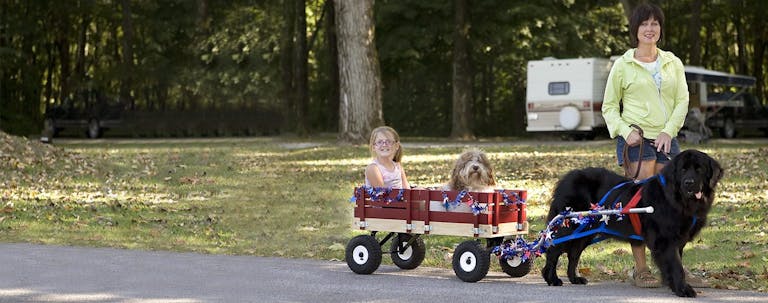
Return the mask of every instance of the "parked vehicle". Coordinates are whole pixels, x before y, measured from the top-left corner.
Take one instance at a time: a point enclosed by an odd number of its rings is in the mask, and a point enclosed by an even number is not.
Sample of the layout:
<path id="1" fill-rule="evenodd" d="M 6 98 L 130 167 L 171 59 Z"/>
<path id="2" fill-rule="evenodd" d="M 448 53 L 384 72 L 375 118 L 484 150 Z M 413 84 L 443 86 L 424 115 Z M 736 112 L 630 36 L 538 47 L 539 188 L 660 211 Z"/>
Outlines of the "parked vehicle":
<path id="1" fill-rule="evenodd" d="M 110 97 L 98 91 L 92 90 L 77 92 L 74 98 L 67 98 L 59 105 L 48 108 L 45 114 L 44 127 L 44 132 L 50 137 L 54 137 L 60 132 L 65 129 L 78 129 L 83 130 L 88 138 L 97 138 L 102 136 L 104 130 L 121 125 L 126 106 L 120 102 L 117 97 Z"/>
<path id="2" fill-rule="evenodd" d="M 526 131 L 531 132 L 561 132 L 573 138 L 586 138 L 591 139 L 595 137 L 595 131 L 600 128 L 605 128 L 605 122 L 602 116 L 601 109 L 605 86 L 611 66 L 611 60 L 598 58 L 560 59 L 547 58 L 543 60 L 529 61 L 527 67 L 527 89 L 526 100 L 527 122 Z"/>
<path id="3" fill-rule="evenodd" d="M 568 137 L 592 139 L 599 132 L 604 130 L 606 126 L 602 116 L 602 103 L 606 82 L 613 60 L 601 58 L 549 59 L 528 61 L 526 106 L 527 132 L 550 132 L 561 133 Z M 748 92 L 756 83 L 755 77 L 725 73 L 692 66 L 685 66 L 685 72 L 690 94 L 689 114 L 684 129 L 689 136 L 695 134 L 699 142 L 705 140 L 712 134 L 710 129 L 718 131 L 723 138 L 732 138 L 736 136 L 739 129 L 761 129 L 768 135 L 768 108 Z M 696 124 L 703 119 L 703 125 Z M 688 125 L 689 121 L 697 126 Z"/>
<path id="4" fill-rule="evenodd" d="M 108 130 L 112 130 L 114 135 L 135 136 L 178 137 L 250 135 L 262 136 L 279 134 L 283 119 L 281 113 L 273 108 L 254 106 L 246 108 L 228 108 L 213 110 L 206 109 L 184 110 L 171 109 L 150 111 L 131 108 L 127 103 L 121 102 L 118 97 L 110 97 L 98 91 L 91 90 L 78 93 L 72 98 L 65 99 L 61 104 L 48 108 L 45 114 L 44 127 L 41 141 L 48 142 L 65 130 L 83 131 L 87 138 L 99 138 Z"/>
<path id="5" fill-rule="evenodd" d="M 739 130 L 752 129 L 762 130 L 768 136 L 768 108 L 749 92 L 755 86 L 756 78 L 748 76 L 731 74 L 709 70 L 700 67 L 686 66 L 686 75 L 691 93 L 691 107 L 700 109 L 704 116 L 706 126 L 716 131 L 724 138 L 735 138 Z"/>

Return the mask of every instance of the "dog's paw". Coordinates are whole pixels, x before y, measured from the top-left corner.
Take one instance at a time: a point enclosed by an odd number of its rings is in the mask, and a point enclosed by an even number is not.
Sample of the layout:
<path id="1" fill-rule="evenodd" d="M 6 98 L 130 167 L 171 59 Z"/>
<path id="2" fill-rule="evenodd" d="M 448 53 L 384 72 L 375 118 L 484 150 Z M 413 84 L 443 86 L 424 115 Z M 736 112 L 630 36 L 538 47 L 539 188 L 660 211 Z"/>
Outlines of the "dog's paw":
<path id="1" fill-rule="evenodd" d="M 562 286 L 563 284 L 562 280 L 558 278 L 556 278 L 552 280 L 547 280 L 548 285 L 551 286 Z"/>
<path id="2" fill-rule="evenodd" d="M 682 283 L 682 285 L 676 289 L 674 289 L 676 295 L 680 297 L 696 297 L 697 295 L 696 291 L 688 284 L 686 283 Z"/>
<path id="3" fill-rule="evenodd" d="M 571 284 L 578 284 L 585 285 L 589 282 L 588 281 L 586 278 L 582 277 L 575 277 L 573 278 L 569 278 Z"/>

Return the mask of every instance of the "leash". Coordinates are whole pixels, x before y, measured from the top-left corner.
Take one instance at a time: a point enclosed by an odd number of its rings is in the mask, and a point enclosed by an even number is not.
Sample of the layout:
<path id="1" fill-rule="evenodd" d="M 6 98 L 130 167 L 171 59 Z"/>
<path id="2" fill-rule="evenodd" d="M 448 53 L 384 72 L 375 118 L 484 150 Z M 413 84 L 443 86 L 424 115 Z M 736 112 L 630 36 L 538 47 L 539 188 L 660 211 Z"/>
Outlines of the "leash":
<path id="1" fill-rule="evenodd" d="M 644 134 L 643 130 L 637 124 L 632 124 L 629 126 L 637 130 L 641 138 L 641 143 L 640 143 L 638 163 L 637 168 L 634 174 L 630 179 L 636 180 L 639 175 L 642 163 L 643 148 L 644 144 L 643 140 L 645 140 L 643 136 Z M 623 159 L 625 176 L 629 178 L 631 174 L 629 170 L 629 155 L 628 153 L 629 149 L 629 145 L 625 139 L 625 144 L 623 150 Z"/>

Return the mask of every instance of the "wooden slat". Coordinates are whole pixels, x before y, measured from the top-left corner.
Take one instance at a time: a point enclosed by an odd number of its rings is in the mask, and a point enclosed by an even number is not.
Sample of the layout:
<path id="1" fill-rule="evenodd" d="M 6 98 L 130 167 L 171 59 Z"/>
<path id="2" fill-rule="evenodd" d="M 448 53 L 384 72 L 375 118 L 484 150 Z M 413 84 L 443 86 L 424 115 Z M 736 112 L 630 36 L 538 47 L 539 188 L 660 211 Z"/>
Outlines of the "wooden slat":
<path id="1" fill-rule="evenodd" d="M 428 234 L 437 235 L 460 236 L 474 237 L 473 224 L 442 222 L 433 222 L 429 225 L 433 228 Z M 478 226 L 480 233 L 476 236 L 479 238 L 492 238 L 528 234 L 527 223 L 524 230 L 518 231 L 516 223 L 500 223 L 498 233 L 494 234 L 492 228 L 494 226 L 487 224 L 481 224 Z M 405 220 L 368 218 L 366 221 L 368 225 L 367 230 L 406 233 L 406 225 Z M 412 234 L 425 234 L 424 225 L 424 221 L 412 221 Z M 357 227 L 360 221 L 356 219 L 355 226 Z"/>

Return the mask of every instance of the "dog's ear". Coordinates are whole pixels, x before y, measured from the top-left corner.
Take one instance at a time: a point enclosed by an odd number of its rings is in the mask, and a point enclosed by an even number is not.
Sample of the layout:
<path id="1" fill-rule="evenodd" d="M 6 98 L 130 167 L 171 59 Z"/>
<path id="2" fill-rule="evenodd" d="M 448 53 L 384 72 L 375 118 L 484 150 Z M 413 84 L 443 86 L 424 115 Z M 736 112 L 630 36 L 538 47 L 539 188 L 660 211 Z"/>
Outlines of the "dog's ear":
<path id="1" fill-rule="evenodd" d="M 495 179 L 495 175 L 493 171 L 493 168 L 489 167 L 488 169 L 488 173 L 490 176 L 490 180 L 489 185 L 496 186 L 497 184 Z"/>
<path id="2" fill-rule="evenodd" d="M 679 180 L 678 176 L 680 175 L 678 171 L 678 166 L 682 164 L 679 163 L 682 161 L 683 156 L 682 154 L 678 154 L 662 168 L 660 174 L 666 179 L 667 183 L 672 185 L 677 186 Z"/>
<path id="3" fill-rule="evenodd" d="M 459 162 L 457 162 L 452 169 L 450 177 L 450 180 L 448 184 L 449 189 L 454 190 L 458 189 L 461 184 L 459 183 L 461 182 L 458 174 L 459 174 L 460 169 L 458 163 Z"/>
<path id="4" fill-rule="evenodd" d="M 485 153 L 481 153 L 481 159 L 486 167 L 488 176 L 489 176 L 489 185 L 495 186 L 496 184 L 495 175 L 494 171 L 493 166 Z"/>
<path id="5" fill-rule="evenodd" d="M 724 171 L 720 164 L 714 159 L 710 157 L 709 161 L 710 163 L 709 187 L 714 189 L 724 174 Z"/>

